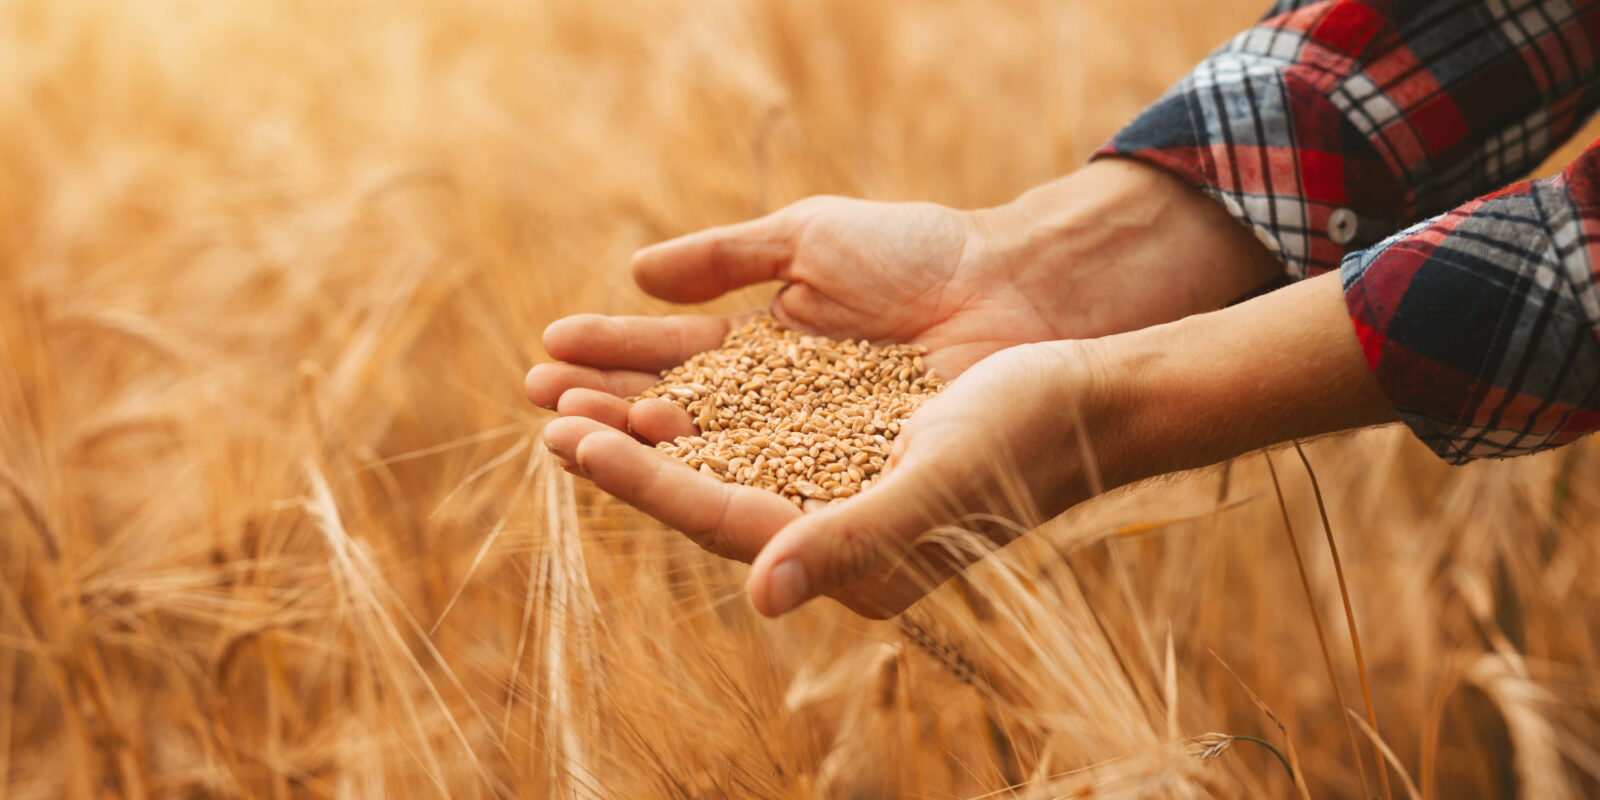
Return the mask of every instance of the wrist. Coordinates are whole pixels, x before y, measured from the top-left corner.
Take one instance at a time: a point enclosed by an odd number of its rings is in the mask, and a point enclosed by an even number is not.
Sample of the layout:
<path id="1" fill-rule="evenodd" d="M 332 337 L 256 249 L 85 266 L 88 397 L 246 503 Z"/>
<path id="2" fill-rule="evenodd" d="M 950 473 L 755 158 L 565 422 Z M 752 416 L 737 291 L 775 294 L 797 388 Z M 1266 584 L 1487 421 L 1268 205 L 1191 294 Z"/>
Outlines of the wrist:
<path id="1" fill-rule="evenodd" d="M 1221 307 L 1282 274 L 1282 266 L 1245 226 L 1238 223 L 1216 202 L 1177 177 L 1158 168 L 1129 159 L 1102 159 L 1056 181 L 1037 187 L 1005 205 L 973 213 L 974 226 L 984 262 L 1027 289 L 1059 323 L 1059 338 L 1091 338 L 1138 329 Z"/>
<path id="2" fill-rule="evenodd" d="M 1110 487 L 1162 474 L 1207 466 L 1272 444 L 1393 421 L 1395 414 L 1368 367 L 1347 312 L 1335 273 L 1301 282 L 1234 307 L 1102 340 L 1100 388 L 1087 399 L 1086 421 Z"/>

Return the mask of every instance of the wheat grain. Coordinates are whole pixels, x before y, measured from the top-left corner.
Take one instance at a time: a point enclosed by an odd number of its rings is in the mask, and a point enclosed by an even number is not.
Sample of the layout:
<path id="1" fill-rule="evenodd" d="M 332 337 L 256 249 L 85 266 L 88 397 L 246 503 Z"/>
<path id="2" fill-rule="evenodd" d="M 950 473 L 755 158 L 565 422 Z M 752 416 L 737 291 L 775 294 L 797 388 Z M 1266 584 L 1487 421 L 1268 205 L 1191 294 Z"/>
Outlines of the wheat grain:
<path id="1" fill-rule="evenodd" d="M 664 373 L 660 383 L 639 395 L 639 399 L 656 398 L 677 404 L 693 416 L 702 433 L 660 443 L 657 447 L 707 475 L 776 492 L 800 506 L 806 500 L 832 501 L 850 497 L 872 486 L 887 463 L 893 442 L 908 417 L 943 386 L 937 374 L 922 363 L 923 347 L 905 344 L 875 346 L 865 341 L 839 341 L 798 333 L 764 313 L 728 335 L 721 348 L 705 352 Z"/>

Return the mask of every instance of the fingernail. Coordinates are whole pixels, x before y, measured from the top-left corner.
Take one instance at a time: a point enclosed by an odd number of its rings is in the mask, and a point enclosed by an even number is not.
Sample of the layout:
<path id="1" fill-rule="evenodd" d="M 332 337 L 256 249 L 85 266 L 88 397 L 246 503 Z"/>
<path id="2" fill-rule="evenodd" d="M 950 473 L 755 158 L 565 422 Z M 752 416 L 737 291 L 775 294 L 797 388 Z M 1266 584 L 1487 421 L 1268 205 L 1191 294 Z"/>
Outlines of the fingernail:
<path id="1" fill-rule="evenodd" d="M 795 560 L 788 560 L 776 565 L 769 574 L 769 582 L 768 599 L 774 615 L 784 614 L 796 607 L 805 599 L 808 587 L 808 581 L 802 564 Z"/>

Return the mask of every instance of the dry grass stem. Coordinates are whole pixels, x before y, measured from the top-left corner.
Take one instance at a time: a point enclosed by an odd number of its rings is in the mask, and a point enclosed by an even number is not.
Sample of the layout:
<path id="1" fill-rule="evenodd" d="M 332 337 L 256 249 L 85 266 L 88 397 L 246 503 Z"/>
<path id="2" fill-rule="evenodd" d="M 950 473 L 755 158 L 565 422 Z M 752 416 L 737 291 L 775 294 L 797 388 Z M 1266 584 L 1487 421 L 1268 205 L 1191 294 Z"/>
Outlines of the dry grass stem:
<path id="1" fill-rule="evenodd" d="M 1373 742 L 1375 761 L 1379 768 L 1380 787 L 1385 799 L 1393 798 L 1387 771 L 1383 766 L 1386 762 L 1380 749 L 1381 741 L 1376 737 L 1377 723 L 1364 655 L 1362 649 L 1349 589 L 1333 532 L 1328 517 L 1319 482 L 1300 443 L 1296 441 L 1293 446 L 1305 469 L 1309 479 L 1328 546 L 1336 580 L 1339 588 L 1357 672 L 1361 688 L 1367 716 L 1367 729 Z"/>
<path id="2" fill-rule="evenodd" d="M 1336 708 L 1342 712 L 1346 707 L 1339 679 L 1333 663 L 1330 649 L 1320 621 L 1315 599 L 1302 555 L 1293 531 L 1288 509 L 1270 453 L 1263 451 L 1262 456 L 1268 468 L 1281 513 L 1285 535 L 1292 553 L 1313 628 L 1321 651 L 1328 680 L 1333 691 Z M 1370 796 L 1365 770 L 1361 763 L 1361 755 L 1350 721 L 1344 714 L 1339 713 L 1349 739 L 1351 760 L 1356 766 L 1363 796 Z M 1378 768 L 1383 769 L 1384 765 L 1380 763 Z"/>

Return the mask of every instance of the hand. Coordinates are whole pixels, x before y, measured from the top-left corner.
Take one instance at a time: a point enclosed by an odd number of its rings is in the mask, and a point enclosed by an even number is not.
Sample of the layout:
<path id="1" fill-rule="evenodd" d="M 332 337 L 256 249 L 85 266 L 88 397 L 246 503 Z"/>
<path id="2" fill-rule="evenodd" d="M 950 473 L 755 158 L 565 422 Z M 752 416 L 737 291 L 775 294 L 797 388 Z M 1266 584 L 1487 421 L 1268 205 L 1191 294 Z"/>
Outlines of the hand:
<path id="1" fill-rule="evenodd" d="M 1337 275 L 1328 274 L 1222 311 L 1095 341 L 1064 341 L 1014 347 L 982 361 L 921 407 L 897 439 L 890 469 L 873 489 L 806 515 L 774 494 L 706 477 L 598 421 L 564 416 L 546 426 L 547 447 L 591 477 L 599 487 L 683 532 L 717 554 L 754 562 L 747 585 L 755 608 L 767 615 L 781 614 L 816 596 L 832 596 L 860 614 L 880 618 L 898 613 L 964 563 L 924 537 L 940 525 L 975 526 L 1002 543 L 1016 530 L 981 523 L 996 517 L 1047 519 L 1090 495 L 1094 473 L 1106 489 L 1167 472 L 1203 466 L 1277 442 L 1388 421 L 1394 414 L 1369 370 L 1345 310 Z"/>
<path id="2" fill-rule="evenodd" d="M 1100 391 L 1088 362 L 1096 342 L 1068 342 L 1015 346 L 982 360 L 917 411 L 896 441 L 888 469 L 875 487 L 857 497 L 804 514 L 776 493 L 724 482 L 700 473 L 595 420 L 570 415 L 551 422 L 545 430 L 546 445 L 605 490 L 684 533 L 710 551 L 728 558 L 758 562 L 751 583 L 767 587 L 751 595 L 761 613 L 777 615 L 822 592 L 857 612 L 878 619 L 896 614 L 966 563 L 936 542 L 919 542 L 927 530 L 941 523 L 975 524 L 993 514 L 1026 519 L 1035 512 L 1010 506 L 1003 498 L 1029 498 L 1050 516 L 1089 495 L 1069 406 Z M 1003 525 L 979 527 L 1001 543 L 1020 531 Z M 795 561 L 788 567 L 774 565 L 774 559 Z"/>
<path id="3" fill-rule="evenodd" d="M 757 281 L 782 280 L 786 284 L 771 302 L 771 314 L 790 327 L 831 337 L 917 343 L 928 347 L 927 364 L 945 377 L 952 377 L 985 355 L 1017 343 L 1058 338 L 1056 328 L 1040 307 L 1017 295 L 1016 283 L 995 274 L 1004 267 L 989 257 L 978 215 L 929 204 L 894 204 L 816 196 L 752 222 L 708 230 L 645 249 L 634 256 L 633 278 L 649 294 L 679 302 L 705 301 Z M 658 372 L 714 347 L 746 317 L 688 316 L 657 318 L 581 315 L 554 322 L 545 332 L 546 349 L 563 363 L 536 365 L 527 376 L 527 392 L 534 403 L 640 433 L 653 441 L 695 432 L 687 416 L 665 403 L 645 403 L 635 410 L 620 400 L 655 383 Z"/>
<path id="4" fill-rule="evenodd" d="M 758 220 L 694 234 L 643 250 L 633 259 L 634 278 L 647 293 L 678 302 L 701 302 L 746 285 L 773 279 L 787 282 L 770 305 L 775 317 L 794 328 L 838 338 L 912 342 L 929 347 L 928 364 L 949 379 L 988 354 L 1024 342 L 1090 338 L 1135 329 L 1217 307 L 1250 291 L 1282 271 L 1268 253 L 1215 203 L 1168 174 L 1136 162 L 1102 161 L 996 209 L 965 213 L 931 204 L 889 204 L 829 197 L 812 198 Z M 645 403 L 634 409 L 621 399 L 653 385 L 658 372 L 714 346 L 743 319 L 701 316 L 653 318 L 582 315 L 557 321 L 545 331 L 546 350 L 560 362 L 535 366 L 525 386 L 532 402 L 658 440 L 694 432 L 686 415 L 664 403 Z"/>

